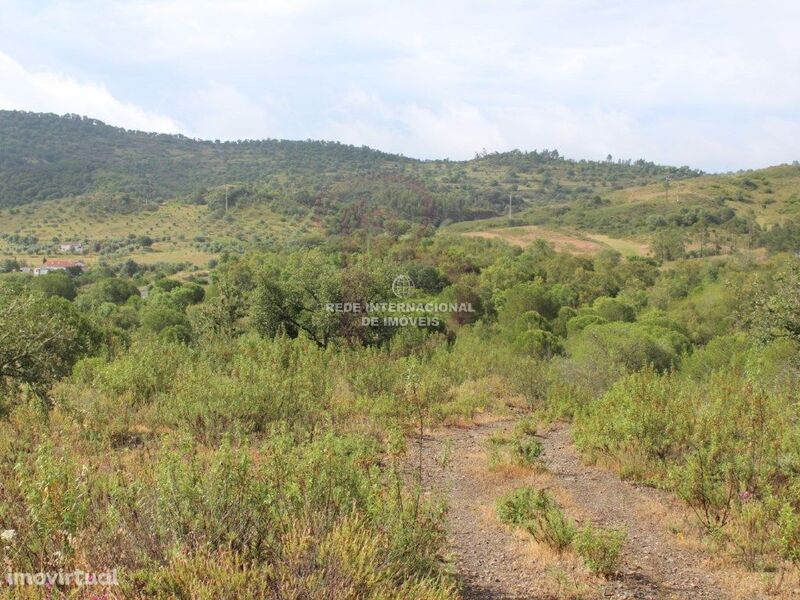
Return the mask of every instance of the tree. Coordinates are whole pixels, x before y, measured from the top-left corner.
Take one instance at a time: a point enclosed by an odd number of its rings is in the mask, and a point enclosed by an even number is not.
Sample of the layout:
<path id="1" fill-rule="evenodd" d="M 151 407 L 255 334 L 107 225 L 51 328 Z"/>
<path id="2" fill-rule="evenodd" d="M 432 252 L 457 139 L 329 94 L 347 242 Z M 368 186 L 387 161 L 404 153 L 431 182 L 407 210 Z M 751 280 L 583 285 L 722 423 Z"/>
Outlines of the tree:
<path id="1" fill-rule="evenodd" d="M 110 278 L 101 281 L 94 285 L 89 293 L 97 297 L 100 302 L 111 302 L 117 304 L 124 304 L 130 297 L 139 295 L 138 288 L 131 282 L 127 280 L 116 278 Z"/>
<path id="2" fill-rule="evenodd" d="M 57 297 L 47 297 L 39 293 L 6 286 L 0 289 L 0 388 L 10 389 L 20 385 L 26 385 L 43 398 L 48 388 L 60 378 L 68 374 L 78 358 L 94 350 L 99 343 L 100 334 L 67 300 Z"/>
<path id="3" fill-rule="evenodd" d="M 5 259 L 0 262 L 0 273 L 7 273 L 15 271 L 19 269 L 20 267 L 19 263 L 14 259 Z"/>
<path id="4" fill-rule="evenodd" d="M 685 257 L 684 237 L 681 233 L 675 230 L 665 230 L 654 235 L 651 244 L 652 251 L 657 259 L 664 261 L 676 260 Z"/>
<path id="5" fill-rule="evenodd" d="M 326 305 L 342 302 L 341 272 L 330 257 L 317 250 L 292 254 L 287 260 L 275 257 L 267 262 L 259 274 L 258 282 L 254 295 L 252 314 L 253 322 L 260 334 L 271 337 L 281 332 L 296 338 L 302 331 L 321 347 L 325 347 L 338 330 L 341 313 L 326 310 Z"/>
<path id="6" fill-rule="evenodd" d="M 52 297 L 52 296 L 64 298 L 68 300 L 73 300 L 76 296 L 76 286 L 74 282 L 66 273 L 60 272 L 53 272 L 34 278 L 31 283 L 32 289 L 40 292 L 46 296 Z"/>
<path id="7" fill-rule="evenodd" d="M 560 307 L 549 292 L 545 285 L 539 282 L 527 282 L 516 285 L 505 292 L 503 307 L 501 311 L 501 319 L 505 321 L 512 320 L 529 311 L 535 311 L 547 319 L 555 318 Z"/>
<path id="8" fill-rule="evenodd" d="M 175 309 L 159 306 L 149 306 L 141 312 L 141 321 L 142 327 L 154 333 L 159 333 L 168 328 L 174 326 L 181 326 L 188 327 L 188 319 L 183 313 Z"/>
<path id="9" fill-rule="evenodd" d="M 762 285 L 757 288 L 744 317 L 746 322 L 754 331 L 757 337 L 761 342 L 766 343 L 775 339 L 790 339 L 800 344 L 800 260 L 792 259 L 790 263 L 781 271 L 775 275 L 772 288 Z"/>

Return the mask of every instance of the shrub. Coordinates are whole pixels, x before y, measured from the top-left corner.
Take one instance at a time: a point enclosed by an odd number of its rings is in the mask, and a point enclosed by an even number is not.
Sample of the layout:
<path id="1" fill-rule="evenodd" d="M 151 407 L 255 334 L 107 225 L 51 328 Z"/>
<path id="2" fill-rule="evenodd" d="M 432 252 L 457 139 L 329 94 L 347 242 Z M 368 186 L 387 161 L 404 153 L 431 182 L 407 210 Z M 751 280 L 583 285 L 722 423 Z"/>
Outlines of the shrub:
<path id="1" fill-rule="evenodd" d="M 55 296 L 64 298 L 68 300 L 72 300 L 76 297 L 77 289 L 73 280 L 65 272 L 51 272 L 44 275 L 34 278 L 31 283 L 31 288 L 49 297 Z"/>
<path id="2" fill-rule="evenodd" d="M 617 321 L 632 322 L 635 318 L 635 311 L 633 307 L 619 299 L 607 297 L 600 297 L 595 300 L 592 306 L 599 316 L 609 322 Z"/>
<path id="3" fill-rule="evenodd" d="M 554 319 L 557 315 L 559 306 L 543 284 L 536 282 L 520 283 L 505 292 L 503 306 L 501 313 L 501 319 L 505 321 L 512 321 L 526 312 L 534 311 L 547 319 Z"/>
<path id="4" fill-rule="evenodd" d="M 543 490 L 538 490 L 531 487 L 524 487 L 513 491 L 507 495 L 499 502 L 497 510 L 499 518 L 505 523 L 521 527 L 530 533 L 537 542 L 546 544 L 557 551 L 562 552 L 570 546 L 575 535 L 575 527 L 571 520 L 566 517 L 550 494 Z"/>
<path id="5" fill-rule="evenodd" d="M 587 327 L 567 345 L 574 360 L 578 362 L 591 362 L 595 364 L 616 363 L 629 371 L 635 371 L 651 365 L 659 370 L 666 370 L 675 364 L 683 349 L 689 345 L 689 341 L 676 332 L 653 326 L 645 326 L 635 323 L 612 322 L 601 324 L 594 324 Z M 582 316 L 570 321 L 571 324 Z M 571 337 L 574 332 L 570 329 Z"/>
<path id="6" fill-rule="evenodd" d="M 627 536 L 627 532 L 616 529 L 603 529 L 588 525 L 579 529 L 574 537 L 574 547 L 577 554 L 582 557 L 586 564 L 592 572 L 608 576 L 614 574 L 618 569 L 622 549 Z"/>
<path id="7" fill-rule="evenodd" d="M 514 348 L 519 352 L 537 358 L 550 358 L 564 353 L 564 347 L 561 339 L 548 331 L 534 329 L 525 331 L 517 335 L 514 341 Z"/>
<path id="8" fill-rule="evenodd" d="M 147 330 L 154 333 L 158 333 L 168 328 L 175 326 L 180 326 L 188 329 L 188 319 L 184 314 L 177 310 L 152 306 L 142 311 L 141 316 L 141 325 Z"/>
<path id="9" fill-rule="evenodd" d="M 677 493 L 693 510 L 702 524 L 708 532 L 714 532 L 726 525 L 730 517 L 742 483 L 739 456 L 724 446 L 698 448 L 685 458 L 685 462 L 673 468 L 672 476 Z"/>
<path id="10" fill-rule="evenodd" d="M 541 455 L 543 448 L 542 444 L 536 439 L 531 437 L 527 438 L 516 437 L 512 442 L 513 461 L 520 466 L 529 466 L 534 464 Z"/>
<path id="11" fill-rule="evenodd" d="M 607 320 L 595 314 L 582 314 L 573 317 L 568 320 L 566 324 L 566 330 L 568 335 L 572 336 L 576 335 L 591 325 L 606 323 Z"/>
<path id="12" fill-rule="evenodd" d="M 77 312 L 70 302 L 60 297 L 45 297 L 39 294 L 0 286 L 0 388 L 0 399 L 5 388 L 25 384 L 41 395 L 60 378 L 68 374 L 75 363 L 79 358 L 94 351 L 99 346 L 100 333 L 89 320 Z"/>

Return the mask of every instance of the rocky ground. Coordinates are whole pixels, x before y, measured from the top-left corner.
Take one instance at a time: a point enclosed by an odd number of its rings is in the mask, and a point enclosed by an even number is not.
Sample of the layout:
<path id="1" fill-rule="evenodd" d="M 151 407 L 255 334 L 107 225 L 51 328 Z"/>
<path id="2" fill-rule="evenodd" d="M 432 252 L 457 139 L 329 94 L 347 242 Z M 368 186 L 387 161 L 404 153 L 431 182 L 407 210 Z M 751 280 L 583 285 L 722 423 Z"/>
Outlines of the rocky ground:
<path id="1" fill-rule="evenodd" d="M 684 507 L 669 494 L 625 482 L 609 471 L 582 463 L 573 445 L 568 426 L 560 423 L 540 432 L 544 450 L 540 469 L 488 464 L 487 439 L 492 433 L 510 431 L 514 423 L 507 419 L 466 428 L 451 428 L 427 434 L 422 440 L 411 439 L 408 469 L 418 468 L 421 453 L 422 481 L 427 493 L 445 495 L 449 504 L 449 538 L 452 564 L 462 584 L 462 596 L 468 600 L 576 598 L 693 599 L 762 598 L 761 585 L 752 573 L 739 572 L 704 549 L 696 535 L 683 535 L 688 518 Z M 579 523 L 589 520 L 599 525 L 626 529 L 628 536 L 619 573 L 608 579 L 592 575 L 572 552 L 560 555 L 535 543 L 527 533 L 510 529 L 497 519 L 495 509 L 498 499 L 510 490 L 526 485 L 546 488 L 554 495 L 565 512 Z"/>

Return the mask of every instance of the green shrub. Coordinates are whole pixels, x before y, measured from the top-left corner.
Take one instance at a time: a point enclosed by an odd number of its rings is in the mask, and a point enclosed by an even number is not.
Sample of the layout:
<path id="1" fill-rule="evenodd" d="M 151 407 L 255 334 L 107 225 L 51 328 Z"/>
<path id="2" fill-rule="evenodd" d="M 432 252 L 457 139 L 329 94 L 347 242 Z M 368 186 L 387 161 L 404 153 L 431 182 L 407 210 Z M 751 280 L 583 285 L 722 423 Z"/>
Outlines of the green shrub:
<path id="1" fill-rule="evenodd" d="M 542 443 L 538 440 L 531 437 L 525 438 L 515 437 L 512 443 L 513 460 L 515 464 L 522 466 L 531 466 L 538 460 L 542 453 L 543 449 Z"/>
<path id="2" fill-rule="evenodd" d="M 513 491 L 500 500 L 497 510 L 499 518 L 505 523 L 521 527 L 530 533 L 536 541 L 547 545 L 559 552 L 566 550 L 571 544 L 576 532 L 575 527 L 571 520 L 565 516 L 551 495 L 545 491 L 529 487 L 523 487 Z"/>
<path id="3" fill-rule="evenodd" d="M 141 325 L 147 330 L 153 333 L 158 333 L 170 327 L 178 326 L 183 327 L 188 329 L 189 323 L 185 315 L 181 312 L 174 309 L 151 306 L 142 311 L 141 316 Z"/>
<path id="4" fill-rule="evenodd" d="M 587 525 L 579 529 L 575 535 L 573 543 L 576 553 L 582 557 L 588 567 L 592 572 L 608 576 L 612 575 L 618 570 L 622 549 L 627 536 L 627 532 L 616 529 L 606 529 L 598 528 L 592 525 Z"/>
<path id="5" fill-rule="evenodd" d="M 609 322 L 618 321 L 630 322 L 634 320 L 636 315 L 634 308 L 630 305 L 616 298 L 604 297 L 600 297 L 595 300 L 592 307 L 599 316 Z"/>
<path id="6" fill-rule="evenodd" d="M 564 347 L 561 338 L 548 331 L 535 329 L 520 332 L 514 339 L 514 348 L 519 352 L 533 357 L 546 359 L 564 353 Z"/>
<path id="7" fill-rule="evenodd" d="M 608 321 L 596 314 L 580 314 L 569 319 L 566 324 L 566 330 L 569 336 L 574 336 L 581 332 L 589 326 L 595 324 L 602 324 Z"/>
<path id="8" fill-rule="evenodd" d="M 580 363 L 601 364 L 616 364 L 631 372 L 652 366 L 659 370 L 666 370 L 675 365 L 680 355 L 689 345 L 688 340 L 679 333 L 656 326 L 649 326 L 636 323 L 613 322 L 590 325 L 573 337 L 573 330 L 570 331 L 570 340 L 568 346 L 573 361 Z"/>
<path id="9" fill-rule="evenodd" d="M 34 278 L 31 283 L 31 288 L 49 297 L 55 296 L 64 298 L 68 300 L 72 300 L 76 297 L 77 289 L 73 279 L 68 276 L 65 272 L 56 271 Z"/>

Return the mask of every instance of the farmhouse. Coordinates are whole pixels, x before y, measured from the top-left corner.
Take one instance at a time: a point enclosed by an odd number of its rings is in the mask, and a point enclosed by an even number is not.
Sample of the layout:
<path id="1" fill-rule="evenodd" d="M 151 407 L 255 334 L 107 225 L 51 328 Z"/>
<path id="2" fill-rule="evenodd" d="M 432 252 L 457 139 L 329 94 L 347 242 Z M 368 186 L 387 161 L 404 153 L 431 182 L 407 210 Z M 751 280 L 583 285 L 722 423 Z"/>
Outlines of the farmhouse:
<path id="1" fill-rule="evenodd" d="M 83 261 L 61 260 L 52 259 L 52 260 L 45 259 L 44 263 L 40 266 L 33 269 L 34 276 L 43 275 L 55 271 L 60 270 L 64 271 L 68 269 L 77 269 L 83 271 L 86 265 Z"/>

